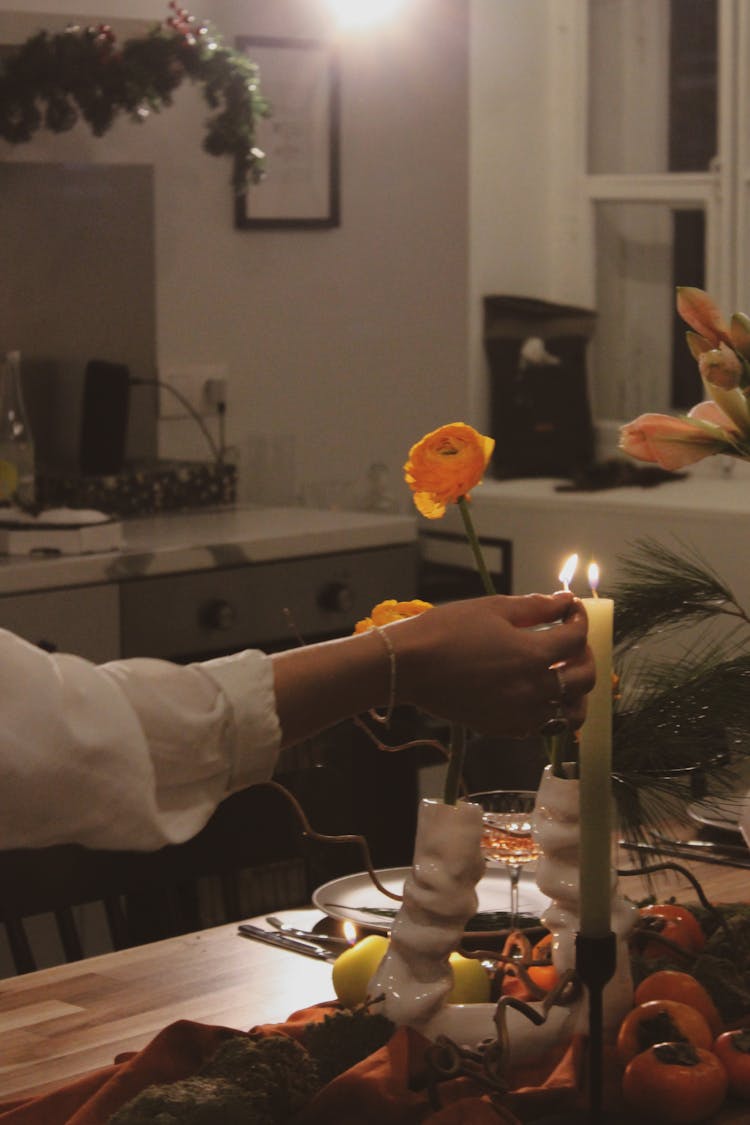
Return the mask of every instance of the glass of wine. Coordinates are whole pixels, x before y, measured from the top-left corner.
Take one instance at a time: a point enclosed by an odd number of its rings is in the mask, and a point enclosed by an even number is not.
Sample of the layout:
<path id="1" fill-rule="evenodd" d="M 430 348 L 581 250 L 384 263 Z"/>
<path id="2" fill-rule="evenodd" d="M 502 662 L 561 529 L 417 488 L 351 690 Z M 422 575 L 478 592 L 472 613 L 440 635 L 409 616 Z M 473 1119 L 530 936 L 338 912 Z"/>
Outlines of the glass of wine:
<path id="1" fill-rule="evenodd" d="M 522 867 L 537 860 L 541 852 L 533 833 L 533 815 L 537 793 L 532 790 L 492 790 L 470 794 L 466 800 L 481 806 L 483 810 L 483 834 L 481 844 L 482 851 L 489 862 L 506 866 L 510 876 L 510 929 L 517 928 L 519 912 L 519 881 Z"/>

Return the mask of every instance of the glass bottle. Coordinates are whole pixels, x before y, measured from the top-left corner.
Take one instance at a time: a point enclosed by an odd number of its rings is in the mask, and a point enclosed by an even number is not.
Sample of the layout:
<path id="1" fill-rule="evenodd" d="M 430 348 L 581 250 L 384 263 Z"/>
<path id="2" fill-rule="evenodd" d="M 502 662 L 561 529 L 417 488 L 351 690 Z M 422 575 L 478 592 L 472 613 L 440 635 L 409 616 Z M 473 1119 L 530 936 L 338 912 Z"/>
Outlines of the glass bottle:
<path id="1" fill-rule="evenodd" d="M 22 507 L 33 507 L 35 500 L 35 461 L 33 440 L 23 400 L 21 384 L 20 355 L 19 351 L 9 351 L 0 364 L 0 504 L 17 504 Z"/>

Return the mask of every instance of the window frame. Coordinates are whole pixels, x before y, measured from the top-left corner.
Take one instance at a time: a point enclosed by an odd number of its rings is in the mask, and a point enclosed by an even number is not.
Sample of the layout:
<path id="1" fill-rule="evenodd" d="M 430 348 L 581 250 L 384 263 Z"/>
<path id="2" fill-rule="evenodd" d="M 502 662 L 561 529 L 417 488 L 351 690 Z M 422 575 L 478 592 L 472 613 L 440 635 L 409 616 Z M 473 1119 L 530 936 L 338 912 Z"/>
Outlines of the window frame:
<path id="1" fill-rule="evenodd" d="M 596 206 L 602 202 L 653 203 L 703 208 L 706 222 L 705 265 L 706 288 L 726 312 L 744 307 L 750 288 L 750 267 L 739 252 L 750 231 L 750 77 L 739 62 L 750 50 L 750 5 L 739 0 L 718 0 L 718 90 L 717 153 L 707 172 L 621 173 L 593 173 L 588 171 L 589 95 L 589 12 L 591 0 L 550 0 L 550 110 L 556 127 L 551 131 L 552 238 L 550 248 L 550 266 L 553 290 L 569 294 L 575 301 L 594 307 L 596 290 L 595 242 Z M 595 419 L 600 422 L 621 422 L 627 419 Z"/>

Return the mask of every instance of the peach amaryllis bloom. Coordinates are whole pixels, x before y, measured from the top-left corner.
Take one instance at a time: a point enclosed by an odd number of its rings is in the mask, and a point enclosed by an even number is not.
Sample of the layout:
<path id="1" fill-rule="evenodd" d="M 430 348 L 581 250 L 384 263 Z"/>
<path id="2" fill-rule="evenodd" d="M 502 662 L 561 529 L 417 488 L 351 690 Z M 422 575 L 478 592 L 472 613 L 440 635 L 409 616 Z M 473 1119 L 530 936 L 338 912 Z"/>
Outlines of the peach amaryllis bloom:
<path id="1" fill-rule="evenodd" d="M 728 417 L 713 403 L 702 403 L 692 411 L 688 418 L 680 418 L 654 413 L 642 415 L 622 428 L 619 445 L 622 450 L 638 460 L 655 463 L 667 470 L 674 471 L 718 453 L 737 453 L 736 444 L 737 433 Z M 703 407 L 711 407 L 710 418 L 695 412 Z M 713 418 L 723 418 L 723 424 L 719 425 Z"/>
<path id="2" fill-rule="evenodd" d="M 692 287 L 678 287 L 676 301 L 677 312 L 686 323 L 715 348 L 722 342 L 731 344 L 730 329 L 713 299 L 703 290 Z"/>
<path id="3" fill-rule="evenodd" d="M 713 348 L 703 351 L 698 358 L 698 364 L 701 375 L 705 381 L 717 387 L 727 390 L 739 387 L 742 381 L 743 367 L 742 363 L 735 351 L 722 342 L 718 348 Z"/>
<path id="4" fill-rule="evenodd" d="M 733 347 L 739 354 L 745 358 L 750 358 L 750 319 L 745 313 L 737 312 L 730 317 L 730 335 Z"/>
<path id="5" fill-rule="evenodd" d="M 442 518 L 449 503 L 457 503 L 461 498 L 469 498 L 470 490 L 481 483 L 494 448 L 494 440 L 480 434 L 466 423 L 451 423 L 427 434 L 410 449 L 408 462 L 404 465 L 405 479 L 412 491 L 415 505 L 420 513 L 428 519 Z"/>
<path id="6" fill-rule="evenodd" d="M 416 616 L 433 607 L 432 603 L 418 599 L 406 601 L 397 601 L 393 599 L 388 599 L 377 604 L 371 611 L 370 616 L 363 619 L 355 624 L 354 633 L 366 632 L 370 629 Z"/>

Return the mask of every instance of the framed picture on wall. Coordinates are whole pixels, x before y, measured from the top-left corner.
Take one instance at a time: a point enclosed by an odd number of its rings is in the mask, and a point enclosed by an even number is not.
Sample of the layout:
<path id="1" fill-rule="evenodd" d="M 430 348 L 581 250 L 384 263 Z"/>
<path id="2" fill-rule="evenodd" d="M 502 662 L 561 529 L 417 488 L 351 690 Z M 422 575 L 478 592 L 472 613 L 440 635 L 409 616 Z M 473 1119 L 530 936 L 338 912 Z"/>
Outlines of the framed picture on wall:
<path id="1" fill-rule="evenodd" d="M 264 179 L 236 198 L 235 223 L 239 229 L 274 228 L 318 228 L 338 226 L 340 221 L 339 175 L 339 81 L 338 60 L 331 44 L 323 40 L 244 36 L 237 39 L 237 49 L 246 53 L 259 67 L 261 92 L 270 104 L 271 115 L 259 122 L 255 143 L 266 154 Z"/>

